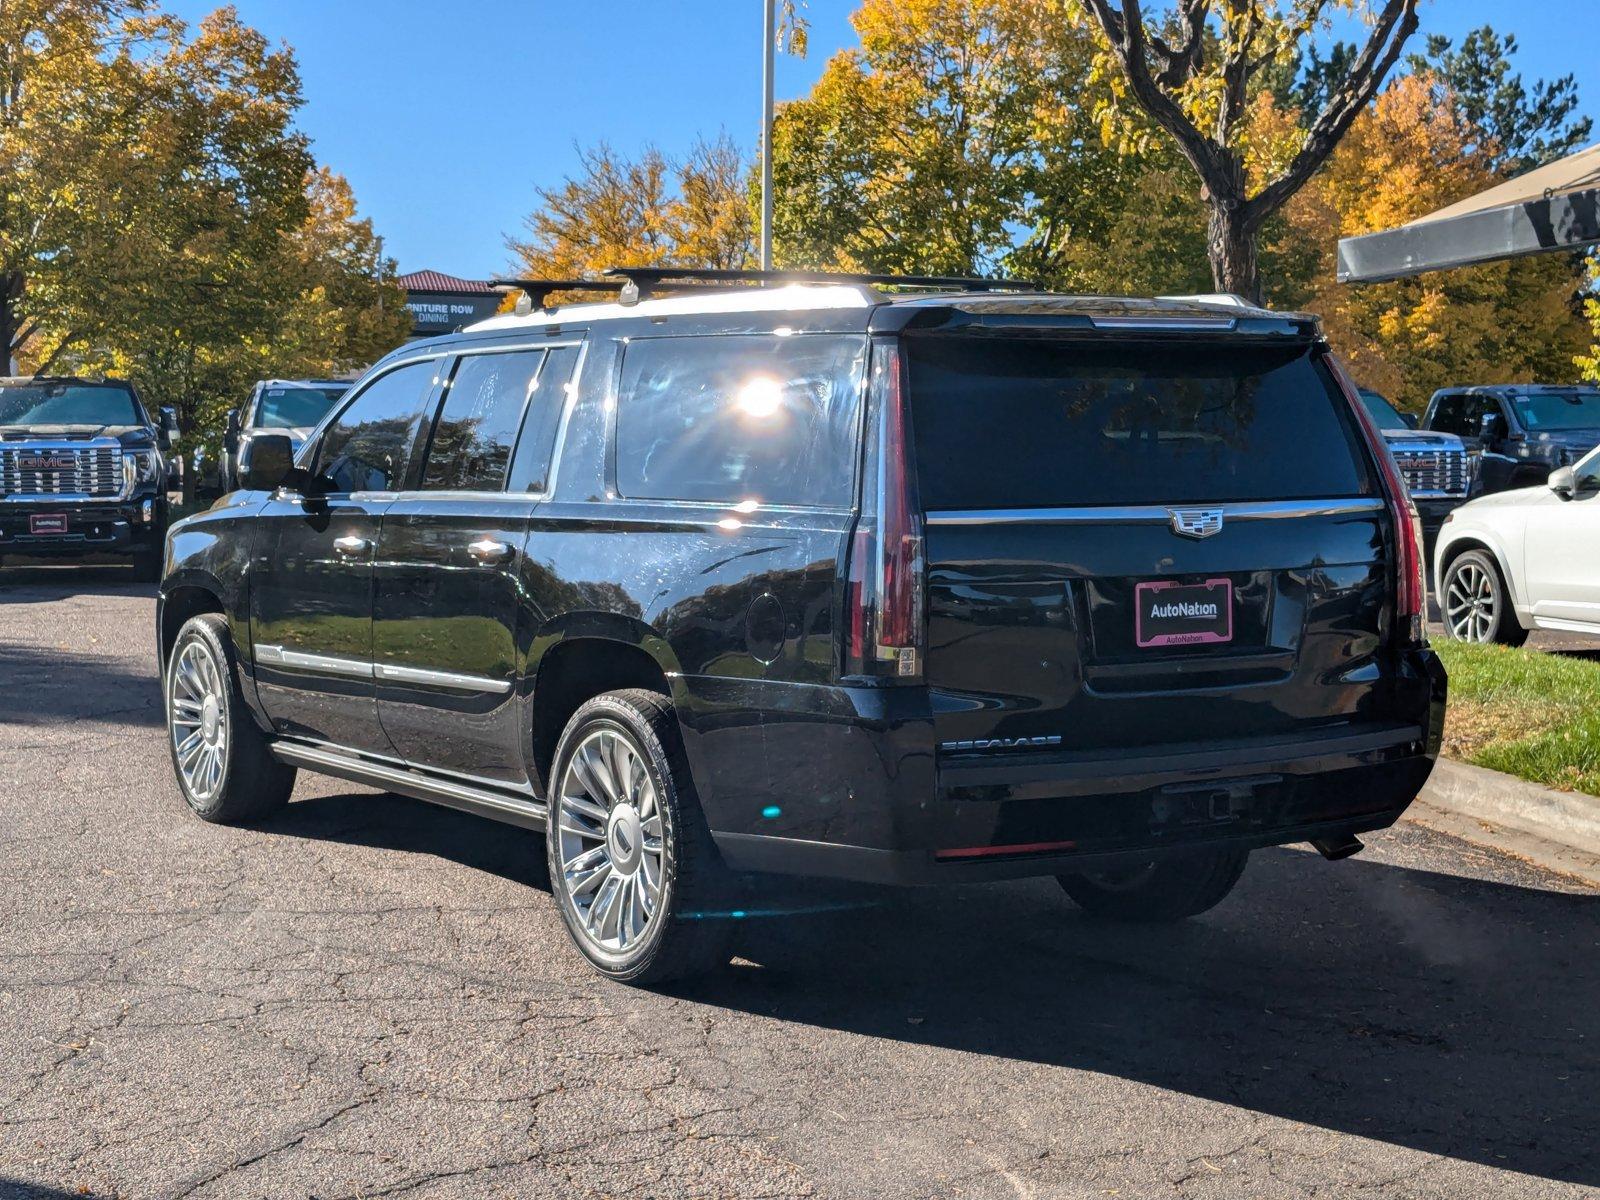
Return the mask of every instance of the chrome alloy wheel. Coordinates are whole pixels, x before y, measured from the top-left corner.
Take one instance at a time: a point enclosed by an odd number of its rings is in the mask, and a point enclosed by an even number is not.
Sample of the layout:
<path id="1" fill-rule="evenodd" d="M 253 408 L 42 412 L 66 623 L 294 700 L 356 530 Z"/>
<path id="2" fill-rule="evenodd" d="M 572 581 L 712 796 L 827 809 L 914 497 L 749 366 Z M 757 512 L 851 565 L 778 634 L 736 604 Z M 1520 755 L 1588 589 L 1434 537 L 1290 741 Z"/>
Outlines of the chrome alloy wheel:
<path id="1" fill-rule="evenodd" d="M 223 782 L 228 753 L 227 694 L 220 666 L 202 642 L 192 640 L 179 651 L 168 676 L 168 720 L 176 764 L 191 798 L 202 803 L 214 800 Z"/>
<path id="2" fill-rule="evenodd" d="M 602 727 L 589 734 L 571 753 L 560 785 L 558 845 L 562 883 L 582 934 L 598 949 L 613 955 L 631 950 L 647 935 L 661 906 L 663 882 L 663 823 L 655 786 L 643 752 L 621 729 Z"/>
<path id="3" fill-rule="evenodd" d="M 1474 562 L 1466 562 L 1451 574 L 1445 597 L 1445 619 L 1453 636 L 1462 640 L 1481 643 L 1489 641 L 1496 624 L 1496 607 L 1494 585 L 1486 569 Z"/>

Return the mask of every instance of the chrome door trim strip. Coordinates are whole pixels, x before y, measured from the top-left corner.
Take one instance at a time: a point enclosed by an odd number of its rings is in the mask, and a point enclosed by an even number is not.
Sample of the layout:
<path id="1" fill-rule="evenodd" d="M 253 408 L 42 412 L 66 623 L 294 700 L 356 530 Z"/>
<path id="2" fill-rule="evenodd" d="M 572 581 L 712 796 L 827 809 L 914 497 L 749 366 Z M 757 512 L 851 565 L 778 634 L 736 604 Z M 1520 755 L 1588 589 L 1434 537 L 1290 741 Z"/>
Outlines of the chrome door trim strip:
<path id="1" fill-rule="evenodd" d="M 336 656 L 316 654 L 288 649 L 280 645 L 255 643 L 253 650 L 256 662 L 307 672 L 338 675 L 359 678 L 373 678 L 374 671 L 371 663 Z"/>
<path id="2" fill-rule="evenodd" d="M 954 526 L 1032 524 L 1169 524 L 1173 510 L 1196 505 L 1159 505 L 929 511 L 925 516 L 926 524 Z M 1333 499 L 1262 502 L 1203 505 L 1208 508 L 1221 510 L 1226 521 L 1274 519 L 1338 515 L 1382 510 L 1386 503 L 1378 498 L 1337 498 Z"/>
<path id="3" fill-rule="evenodd" d="M 538 830 L 546 826 L 547 804 L 531 798 L 524 799 L 424 774 L 404 767 L 394 766 L 319 746 L 281 740 L 270 743 L 271 752 L 281 761 L 322 773 L 382 788 L 418 799 Z"/>
<path id="4" fill-rule="evenodd" d="M 474 691 L 501 694 L 508 693 L 513 688 L 510 680 L 500 680 L 471 674 L 378 663 L 373 666 L 375 677 L 381 681 L 422 684 L 466 691 Z"/>

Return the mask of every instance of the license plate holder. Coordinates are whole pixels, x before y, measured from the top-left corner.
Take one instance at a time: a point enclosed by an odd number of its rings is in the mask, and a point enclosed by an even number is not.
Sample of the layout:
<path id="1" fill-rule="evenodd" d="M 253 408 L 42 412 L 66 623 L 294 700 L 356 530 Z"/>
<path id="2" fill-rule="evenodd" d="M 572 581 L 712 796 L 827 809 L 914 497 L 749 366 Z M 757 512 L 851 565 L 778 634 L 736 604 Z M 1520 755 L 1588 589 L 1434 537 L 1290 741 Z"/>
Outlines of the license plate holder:
<path id="1" fill-rule="evenodd" d="M 68 518 L 66 514 L 31 514 L 29 518 L 29 532 L 33 535 L 41 535 L 64 534 L 68 533 Z"/>
<path id="2" fill-rule="evenodd" d="M 1212 578 L 1199 583 L 1186 584 L 1175 580 L 1141 582 L 1135 586 L 1135 644 L 1140 649 L 1190 645 L 1223 644 L 1233 641 L 1233 582 L 1226 578 Z"/>

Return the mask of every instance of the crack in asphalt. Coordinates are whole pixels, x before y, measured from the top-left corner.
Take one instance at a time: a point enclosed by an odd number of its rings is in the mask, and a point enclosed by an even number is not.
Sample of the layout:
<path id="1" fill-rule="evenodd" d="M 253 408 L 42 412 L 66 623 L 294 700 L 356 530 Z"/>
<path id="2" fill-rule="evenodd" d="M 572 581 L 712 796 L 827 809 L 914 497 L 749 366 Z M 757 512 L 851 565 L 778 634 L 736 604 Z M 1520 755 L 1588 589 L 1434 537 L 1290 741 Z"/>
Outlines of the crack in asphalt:
<path id="1" fill-rule="evenodd" d="M 1369 855 L 1337 865 L 1289 851 L 1258 854 L 1237 895 L 1207 917 L 1174 930 L 1105 926 L 1075 916 L 1051 881 L 937 892 L 865 892 L 848 912 L 746 923 L 736 964 L 720 977 L 658 992 L 622 988 L 587 972 L 535 880 L 536 837 L 305 775 L 287 813 L 253 830 L 202 825 L 175 794 L 158 714 L 147 592 L 66 585 L 7 591 L 0 609 L 0 673 L 39 694 L 39 713 L 0 723 L 0 779 L 34 781 L 0 793 L 0 1196 L 31 1188 L 111 1197 L 374 1196 L 802 1197 L 1323 1196 L 1333 1191 L 1396 1196 L 1579 1196 L 1600 1186 L 1592 1103 L 1600 1076 L 1600 908 L 1534 869 L 1410 826 L 1374 837 Z M 77 661 L 59 651 L 87 621 L 97 630 L 95 652 Z"/>

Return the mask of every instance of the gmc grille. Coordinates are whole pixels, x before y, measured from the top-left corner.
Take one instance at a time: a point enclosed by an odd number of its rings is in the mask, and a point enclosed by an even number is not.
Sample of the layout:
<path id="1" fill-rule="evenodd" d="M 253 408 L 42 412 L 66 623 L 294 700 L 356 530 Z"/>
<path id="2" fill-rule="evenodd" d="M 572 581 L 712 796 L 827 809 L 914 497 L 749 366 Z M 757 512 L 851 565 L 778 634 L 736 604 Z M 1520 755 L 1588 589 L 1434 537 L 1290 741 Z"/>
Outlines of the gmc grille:
<path id="1" fill-rule="evenodd" d="M 1394 456 L 1408 487 L 1413 495 L 1431 494 L 1435 495 L 1466 496 L 1469 485 L 1469 458 L 1463 450 L 1451 449 L 1429 450 L 1396 450 Z"/>
<path id="2" fill-rule="evenodd" d="M 124 487 L 120 450 L 114 444 L 76 447 L 24 445 L 0 446 L 0 496 L 39 496 L 66 495 L 108 497 L 119 495 Z"/>

